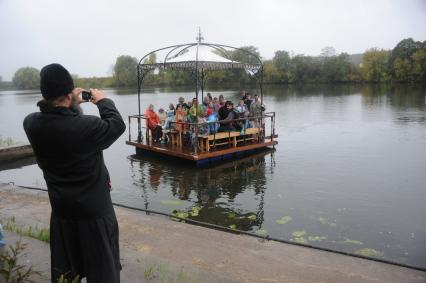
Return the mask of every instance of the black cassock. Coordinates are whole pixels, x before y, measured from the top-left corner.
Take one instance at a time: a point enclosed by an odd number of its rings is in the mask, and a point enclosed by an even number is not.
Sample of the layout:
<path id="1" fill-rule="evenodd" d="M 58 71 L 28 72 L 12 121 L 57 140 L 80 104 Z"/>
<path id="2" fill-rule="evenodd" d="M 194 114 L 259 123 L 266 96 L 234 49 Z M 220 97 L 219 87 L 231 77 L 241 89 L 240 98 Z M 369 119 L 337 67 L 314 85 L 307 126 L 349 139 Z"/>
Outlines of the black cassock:
<path id="1" fill-rule="evenodd" d="M 50 202 L 52 209 L 50 228 L 51 262 L 52 282 L 57 282 L 61 275 L 68 279 L 74 279 L 77 275 L 81 278 L 86 277 L 88 282 L 120 282 L 119 274 L 121 269 L 119 258 L 118 226 L 110 195 L 110 180 L 108 171 L 104 163 L 102 151 L 110 146 L 125 131 L 125 124 L 111 99 L 104 99 L 96 103 L 101 117 L 80 114 L 72 109 L 61 107 L 50 108 L 43 102 L 39 103 L 41 112 L 33 113 L 27 116 L 24 121 L 24 128 L 32 146 L 39 166 L 42 170 L 47 184 Z"/>

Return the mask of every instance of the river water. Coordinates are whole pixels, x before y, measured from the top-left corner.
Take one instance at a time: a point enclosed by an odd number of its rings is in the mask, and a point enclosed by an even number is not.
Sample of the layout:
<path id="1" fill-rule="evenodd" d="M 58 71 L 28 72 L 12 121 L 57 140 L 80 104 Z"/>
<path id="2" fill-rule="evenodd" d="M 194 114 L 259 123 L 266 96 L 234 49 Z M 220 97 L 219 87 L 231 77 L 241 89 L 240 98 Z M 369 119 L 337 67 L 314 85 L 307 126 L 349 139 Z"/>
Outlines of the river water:
<path id="1" fill-rule="evenodd" d="M 208 168 L 198 169 L 160 158 L 134 156 L 134 148 L 125 145 L 127 133 L 105 152 L 105 160 L 111 174 L 113 184 L 112 199 L 118 203 L 170 213 L 174 212 L 194 219 L 275 237 L 342 251 L 367 255 L 426 268 L 426 89 L 421 87 L 335 86 L 279 87 L 266 87 L 264 101 L 268 110 L 277 112 L 276 131 L 279 135 L 276 151 L 263 152 L 251 157 Z M 36 102 L 41 98 L 38 91 L 0 91 L 0 136 L 27 142 L 22 126 L 23 119 L 28 113 L 37 111 Z M 20 185 L 46 187 L 40 169 L 34 164 L 19 168 L 0 171 L 0 182 L 12 181 Z M 190 89 L 150 88 L 142 93 L 142 110 L 150 103 L 164 108 L 180 96 L 190 99 L 193 95 Z M 137 113 L 137 96 L 134 90 L 111 90 L 106 91 L 108 96 L 114 100 L 123 117 Z M 223 94 L 229 99 L 237 101 L 238 91 L 234 89 L 210 90 L 213 96 Z M 83 107 L 86 114 L 97 114 L 97 108 L 86 103 Z"/>

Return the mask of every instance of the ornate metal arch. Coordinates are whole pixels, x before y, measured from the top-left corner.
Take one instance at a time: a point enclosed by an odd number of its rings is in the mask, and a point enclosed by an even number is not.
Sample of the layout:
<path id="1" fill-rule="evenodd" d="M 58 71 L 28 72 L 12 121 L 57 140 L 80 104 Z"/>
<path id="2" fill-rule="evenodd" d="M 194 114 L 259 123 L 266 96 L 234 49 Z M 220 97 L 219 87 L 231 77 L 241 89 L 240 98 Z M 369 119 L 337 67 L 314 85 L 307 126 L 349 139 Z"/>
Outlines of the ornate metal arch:
<path id="1" fill-rule="evenodd" d="M 203 92 L 206 75 L 205 71 L 212 70 L 239 69 L 243 69 L 250 72 L 254 75 L 259 85 L 261 100 L 263 102 L 263 64 L 261 58 L 255 54 L 245 49 L 235 47 L 227 45 L 211 43 L 206 43 L 202 42 L 203 38 L 200 31 L 197 38 L 197 42 L 169 46 L 157 49 L 148 53 L 141 58 L 138 63 L 137 68 L 138 96 L 138 112 L 141 117 L 141 103 L 140 98 L 143 82 L 148 73 L 156 69 L 160 69 L 165 70 L 169 69 L 174 70 L 188 70 L 195 73 L 195 89 L 196 97 L 198 100 L 198 93 L 201 85 L 201 89 Z M 221 56 L 231 61 L 232 62 L 220 62 L 198 61 L 198 50 L 200 46 L 206 46 L 215 50 L 221 54 Z M 196 61 L 176 62 L 167 62 L 172 58 L 179 56 L 191 47 L 196 47 Z M 232 59 L 230 51 L 241 51 L 255 58 L 259 62 L 254 64 L 241 62 L 237 62 Z M 145 59 L 149 57 L 152 54 L 160 52 L 161 51 L 167 51 L 166 55 L 162 61 L 157 63 L 143 63 Z M 138 125 L 138 140 L 141 140 L 141 130 L 140 119 Z"/>

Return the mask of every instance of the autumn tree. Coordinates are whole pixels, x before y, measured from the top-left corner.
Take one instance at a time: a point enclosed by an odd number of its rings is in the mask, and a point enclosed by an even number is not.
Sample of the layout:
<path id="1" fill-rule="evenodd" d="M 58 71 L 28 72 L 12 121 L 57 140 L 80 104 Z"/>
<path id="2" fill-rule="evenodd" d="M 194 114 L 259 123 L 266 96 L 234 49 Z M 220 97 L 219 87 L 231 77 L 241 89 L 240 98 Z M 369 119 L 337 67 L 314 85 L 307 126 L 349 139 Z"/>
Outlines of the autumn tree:
<path id="1" fill-rule="evenodd" d="M 365 81 L 374 82 L 385 82 L 389 80 L 389 62 L 390 52 L 382 49 L 373 48 L 366 51 L 363 56 L 363 63 L 361 68 L 362 76 Z"/>

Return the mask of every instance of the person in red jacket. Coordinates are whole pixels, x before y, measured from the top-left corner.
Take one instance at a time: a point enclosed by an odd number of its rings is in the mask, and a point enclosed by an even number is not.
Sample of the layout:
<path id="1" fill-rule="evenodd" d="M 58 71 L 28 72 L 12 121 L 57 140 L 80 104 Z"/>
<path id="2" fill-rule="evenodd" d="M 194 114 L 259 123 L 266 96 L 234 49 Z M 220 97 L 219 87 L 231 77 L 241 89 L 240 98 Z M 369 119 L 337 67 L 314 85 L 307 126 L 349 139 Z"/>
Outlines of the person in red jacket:
<path id="1" fill-rule="evenodd" d="M 64 67 L 58 64 L 49 64 L 40 71 L 40 88 L 43 98 L 38 104 L 40 111 L 28 115 L 23 122 L 24 129 L 34 151 L 38 165 L 42 171 L 47 185 L 49 198 L 52 210 L 50 224 L 51 282 L 57 282 L 62 275 L 66 281 L 73 282 L 75 278 L 86 278 L 89 283 L 103 282 L 114 283 L 120 282 L 119 234 L 117 221 L 110 195 L 110 176 L 103 159 L 103 151 L 115 142 L 125 130 L 126 126 L 113 101 L 107 98 L 103 92 L 96 89 L 91 89 L 92 102 L 99 110 L 100 117 L 82 114 L 78 104 L 84 102 L 81 98 L 82 88 L 75 88 L 72 77 Z"/>
<path id="2" fill-rule="evenodd" d="M 151 129 L 152 138 L 153 142 L 159 142 L 163 134 L 162 133 L 162 128 L 160 124 L 160 120 L 158 114 L 154 111 L 154 107 L 153 104 L 150 104 L 145 113 L 147 129 L 148 127 L 150 131 Z"/>

